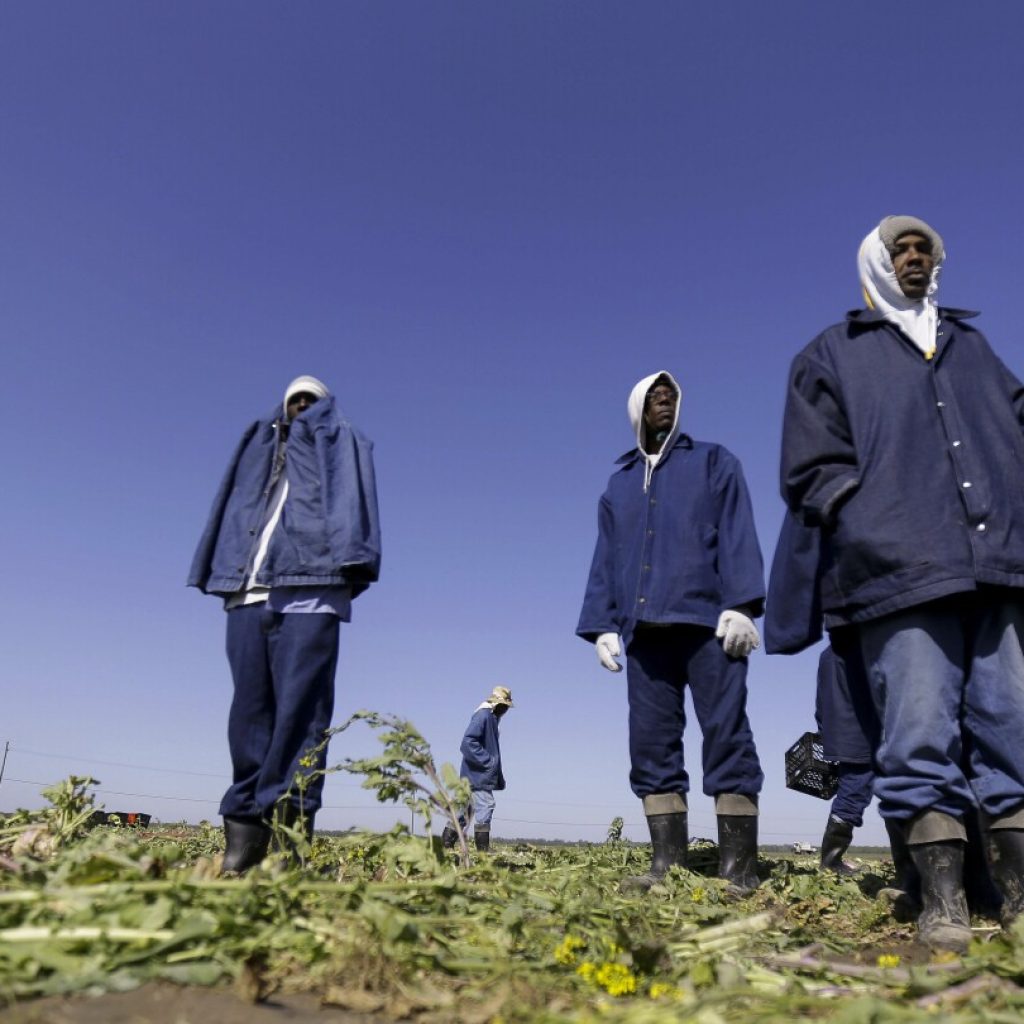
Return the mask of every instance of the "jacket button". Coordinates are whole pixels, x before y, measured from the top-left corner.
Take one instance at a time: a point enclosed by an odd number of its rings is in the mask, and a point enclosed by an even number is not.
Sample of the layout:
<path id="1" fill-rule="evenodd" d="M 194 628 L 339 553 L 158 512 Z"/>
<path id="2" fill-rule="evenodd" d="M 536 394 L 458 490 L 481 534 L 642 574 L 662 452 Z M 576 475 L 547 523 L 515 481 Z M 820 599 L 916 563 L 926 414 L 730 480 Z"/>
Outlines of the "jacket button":
<path id="1" fill-rule="evenodd" d="M 643 571 L 648 572 L 652 569 L 650 565 L 644 565 L 643 567 Z"/>
<path id="2" fill-rule="evenodd" d="M 962 485 L 963 488 L 966 489 L 970 488 L 973 484 L 969 481 L 964 481 Z"/>
<path id="3" fill-rule="evenodd" d="M 951 443 L 953 447 L 957 447 L 961 446 L 961 441 L 959 440 L 955 440 Z"/>
<path id="4" fill-rule="evenodd" d="M 250 528 L 248 532 L 249 532 L 250 535 L 255 535 L 256 531 L 256 529 L 254 528 Z"/>
<path id="5" fill-rule="evenodd" d="M 938 408 L 943 408 L 945 407 L 945 403 L 943 401 L 939 401 L 936 403 Z"/>
<path id="6" fill-rule="evenodd" d="M 639 604 L 643 604 L 647 602 L 645 597 L 641 597 L 637 600 Z"/>
<path id="7" fill-rule="evenodd" d="M 977 525 L 976 530 L 979 532 L 984 532 L 986 529 L 986 525 L 985 523 L 981 523 Z"/>
<path id="8" fill-rule="evenodd" d="M 653 529 L 648 529 L 647 532 L 647 536 L 649 537 L 654 535 L 654 533 Z"/>

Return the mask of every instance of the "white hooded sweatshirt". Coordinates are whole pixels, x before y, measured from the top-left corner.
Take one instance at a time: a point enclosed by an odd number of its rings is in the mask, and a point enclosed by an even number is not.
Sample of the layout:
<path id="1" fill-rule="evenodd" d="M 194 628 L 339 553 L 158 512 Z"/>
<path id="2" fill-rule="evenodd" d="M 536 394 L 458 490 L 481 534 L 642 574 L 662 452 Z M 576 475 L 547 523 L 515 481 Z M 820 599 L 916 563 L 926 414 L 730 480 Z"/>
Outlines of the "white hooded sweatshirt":
<path id="1" fill-rule="evenodd" d="M 644 492 L 648 490 L 653 472 L 663 455 L 670 450 L 679 433 L 678 426 L 682 395 L 680 386 L 668 371 L 659 371 L 640 380 L 632 390 L 627 403 L 627 411 L 637 439 L 637 445 L 641 455 L 645 459 Z M 665 436 L 656 452 L 649 454 L 645 451 L 646 433 L 646 425 L 644 421 L 644 411 L 647 393 L 659 378 L 664 378 L 676 390 L 677 398 L 675 414 L 672 426 Z"/>
<path id="2" fill-rule="evenodd" d="M 935 353 L 938 317 L 937 306 L 933 297 L 937 290 L 941 259 L 936 261 L 925 298 L 918 300 L 908 298 L 899 286 L 891 257 L 881 237 L 880 231 L 877 226 L 862 242 L 858 254 L 858 272 L 866 302 L 870 309 L 876 310 L 897 327 L 930 359 Z"/>

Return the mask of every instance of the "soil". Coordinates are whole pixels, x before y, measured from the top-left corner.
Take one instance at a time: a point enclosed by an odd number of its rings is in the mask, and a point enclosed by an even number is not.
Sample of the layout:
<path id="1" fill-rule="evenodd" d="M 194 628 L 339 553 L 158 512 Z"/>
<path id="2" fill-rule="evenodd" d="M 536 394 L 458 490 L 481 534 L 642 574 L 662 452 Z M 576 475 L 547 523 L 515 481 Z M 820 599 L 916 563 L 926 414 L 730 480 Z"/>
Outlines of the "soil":
<path id="1" fill-rule="evenodd" d="M 231 989 L 217 988 L 182 987 L 164 983 L 152 983 L 126 993 L 111 993 L 94 996 L 80 995 L 43 998 L 5 1008 L 0 1005 L 0 1020 L 5 1024 L 384 1024 L 385 1018 L 320 1005 L 319 999 L 312 995 L 276 995 L 265 1002 L 256 1004 L 242 1000 Z"/>

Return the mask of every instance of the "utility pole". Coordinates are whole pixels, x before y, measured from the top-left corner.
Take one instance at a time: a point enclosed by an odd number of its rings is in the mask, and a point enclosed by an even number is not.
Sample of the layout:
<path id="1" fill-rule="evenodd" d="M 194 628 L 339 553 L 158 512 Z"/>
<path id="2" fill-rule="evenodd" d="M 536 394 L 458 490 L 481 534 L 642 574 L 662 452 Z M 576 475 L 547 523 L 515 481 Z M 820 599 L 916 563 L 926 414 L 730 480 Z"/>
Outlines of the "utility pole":
<path id="1" fill-rule="evenodd" d="M 2 783 L 3 776 L 10 744 L 9 740 L 5 742 L 5 746 L 2 761 L 0 761 L 0 783 Z"/>

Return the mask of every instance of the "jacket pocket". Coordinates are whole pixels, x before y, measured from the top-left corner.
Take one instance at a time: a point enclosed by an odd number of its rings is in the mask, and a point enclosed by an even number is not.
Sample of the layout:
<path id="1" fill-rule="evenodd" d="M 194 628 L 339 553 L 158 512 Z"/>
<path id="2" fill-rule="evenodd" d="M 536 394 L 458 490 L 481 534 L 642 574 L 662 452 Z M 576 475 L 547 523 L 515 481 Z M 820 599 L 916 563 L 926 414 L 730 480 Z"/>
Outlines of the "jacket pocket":
<path id="1" fill-rule="evenodd" d="M 679 578 L 681 596 L 717 601 L 721 591 L 721 583 L 718 570 L 718 528 L 711 524 L 702 522 L 694 522 L 684 529 L 680 543 Z"/>
<path id="2" fill-rule="evenodd" d="M 281 530 L 300 567 L 321 574 L 329 572 L 337 568 L 331 564 L 325 520 L 313 510 L 303 507 L 303 503 L 298 503 L 286 509 L 282 517 Z"/>

